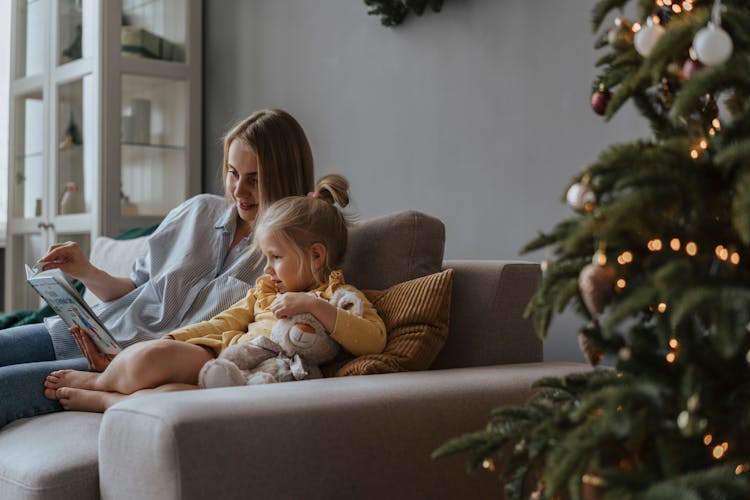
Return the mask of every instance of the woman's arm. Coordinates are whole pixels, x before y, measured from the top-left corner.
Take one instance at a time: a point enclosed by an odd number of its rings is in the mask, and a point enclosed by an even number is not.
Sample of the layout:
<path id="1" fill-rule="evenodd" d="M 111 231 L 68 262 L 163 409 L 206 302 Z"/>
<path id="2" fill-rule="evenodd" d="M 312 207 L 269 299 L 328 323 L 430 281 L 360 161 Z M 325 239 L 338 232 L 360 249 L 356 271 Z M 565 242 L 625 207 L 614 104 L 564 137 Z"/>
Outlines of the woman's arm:
<path id="1" fill-rule="evenodd" d="M 39 260 L 42 270 L 58 268 L 67 274 L 79 280 L 93 293 L 101 300 L 106 302 L 120 297 L 128 293 L 136 287 L 131 279 L 126 277 L 115 277 L 96 267 L 90 262 L 78 244 L 70 241 L 53 245 L 49 249 L 48 253 Z"/>

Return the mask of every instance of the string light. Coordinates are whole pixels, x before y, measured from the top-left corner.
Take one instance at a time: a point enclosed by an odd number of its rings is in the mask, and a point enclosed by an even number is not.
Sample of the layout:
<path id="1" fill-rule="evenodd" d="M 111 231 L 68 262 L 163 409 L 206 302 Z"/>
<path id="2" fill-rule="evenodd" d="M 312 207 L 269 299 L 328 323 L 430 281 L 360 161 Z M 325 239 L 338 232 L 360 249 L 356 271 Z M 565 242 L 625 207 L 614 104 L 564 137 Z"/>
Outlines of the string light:
<path id="1" fill-rule="evenodd" d="M 713 128 L 717 130 L 717 131 L 721 129 L 721 124 L 718 118 L 715 118 L 712 120 L 712 124 Z"/>
<path id="2" fill-rule="evenodd" d="M 684 3 L 683 1 L 683 6 L 684 10 L 688 12 L 692 10 L 693 8 L 693 6 L 691 2 L 685 1 Z"/>
<path id="3" fill-rule="evenodd" d="M 632 25 L 631 30 L 634 32 L 632 33 L 637 33 L 642 27 L 642 26 L 639 22 L 636 22 Z"/>
<path id="4" fill-rule="evenodd" d="M 693 159 L 697 159 L 699 156 L 699 152 L 696 150 L 694 149 L 690 151 L 690 157 Z"/>
<path id="5" fill-rule="evenodd" d="M 723 261 L 725 261 L 729 259 L 729 251 L 722 245 L 718 245 L 715 249 L 715 253 L 717 257 L 718 258 Z"/>
<path id="6" fill-rule="evenodd" d="M 621 278 L 617 280 L 616 283 L 617 288 L 622 289 L 624 289 L 626 286 L 626 280 L 622 278 Z"/>
<path id="7" fill-rule="evenodd" d="M 679 346 L 679 341 L 675 338 L 673 338 L 669 340 L 669 344 L 670 348 L 675 349 L 677 349 Z"/>
<path id="8" fill-rule="evenodd" d="M 727 442 L 723 442 L 719 445 L 717 445 L 713 448 L 712 452 L 712 456 L 716 459 L 718 460 L 722 458 L 726 453 L 728 449 L 728 444 Z"/>
<path id="9" fill-rule="evenodd" d="M 699 147 L 704 150 L 706 150 L 708 147 L 708 141 L 705 139 L 701 139 L 699 143 Z"/>
<path id="10" fill-rule="evenodd" d="M 625 251 L 618 256 L 617 261 L 619 264 L 624 265 L 632 262 L 633 260 L 633 254 L 629 251 Z"/>
<path id="11" fill-rule="evenodd" d="M 672 362 L 673 364 L 676 359 L 676 353 L 672 352 L 670 352 L 666 354 L 665 358 L 667 362 L 671 364 Z"/>
<path id="12" fill-rule="evenodd" d="M 708 132 L 709 136 L 714 137 L 716 133 L 716 131 L 713 127 L 708 130 Z"/>
<path id="13" fill-rule="evenodd" d="M 663 302 L 660 302 L 657 306 L 657 310 L 658 312 L 663 314 L 667 309 L 667 304 Z"/>
<path id="14" fill-rule="evenodd" d="M 682 11 L 682 7 L 678 4 L 673 4 L 672 7 L 673 12 L 677 14 L 678 14 Z"/>
<path id="15" fill-rule="evenodd" d="M 704 435 L 703 440 L 704 445 L 706 446 L 710 445 L 713 440 L 713 438 L 712 434 L 708 433 Z"/>
<path id="16" fill-rule="evenodd" d="M 647 243 L 647 247 L 651 252 L 660 251 L 662 248 L 662 242 L 660 239 L 656 238 L 651 240 Z"/>
<path id="17" fill-rule="evenodd" d="M 681 243 L 679 239 L 677 238 L 672 238 L 670 241 L 670 248 L 674 251 L 679 251 L 681 247 Z"/>
<path id="18" fill-rule="evenodd" d="M 685 250 L 688 255 L 692 257 L 696 255 L 698 250 L 697 244 L 694 242 L 688 242 L 685 246 Z"/>
<path id="19" fill-rule="evenodd" d="M 490 459 L 485 459 L 482 463 L 482 468 L 491 472 L 495 470 L 495 466 L 494 462 Z"/>
<path id="20" fill-rule="evenodd" d="M 737 252 L 733 252 L 730 257 L 729 259 L 732 265 L 738 265 L 740 261 L 740 256 Z"/>

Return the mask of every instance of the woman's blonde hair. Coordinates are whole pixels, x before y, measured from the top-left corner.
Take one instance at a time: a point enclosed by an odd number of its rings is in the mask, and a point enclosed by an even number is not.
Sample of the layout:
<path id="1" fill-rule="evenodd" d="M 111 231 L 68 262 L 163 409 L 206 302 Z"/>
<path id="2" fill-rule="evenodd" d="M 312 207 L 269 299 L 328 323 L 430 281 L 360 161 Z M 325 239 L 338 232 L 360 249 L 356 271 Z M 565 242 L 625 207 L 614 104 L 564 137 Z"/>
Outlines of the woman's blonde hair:
<path id="1" fill-rule="evenodd" d="M 313 270 L 316 279 L 319 284 L 326 282 L 331 271 L 340 266 L 345 255 L 348 241 L 348 228 L 353 218 L 342 211 L 349 203 L 349 183 L 342 175 L 329 174 L 319 180 L 314 191 L 305 196 L 291 196 L 278 200 L 265 209 L 258 217 L 253 238 L 253 251 L 259 248 L 259 242 L 269 237 L 281 244 L 286 245 L 296 253 L 302 262 L 310 258 L 309 249 L 315 243 L 322 243 L 327 248 L 325 264 L 318 270 Z"/>
<path id="2" fill-rule="evenodd" d="M 301 195 L 312 189 L 314 178 L 314 166 L 312 152 L 306 136 L 300 124 L 288 112 L 278 109 L 259 110 L 230 128 L 223 139 L 224 156 L 223 161 L 222 177 L 225 187 L 228 168 L 228 156 L 230 145 L 236 140 L 254 151 L 258 159 L 258 190 L 260 211 L 273 202 L 286 196 Z M 225 196 L 231 201 L 231 193 L 225 192 Z"/>

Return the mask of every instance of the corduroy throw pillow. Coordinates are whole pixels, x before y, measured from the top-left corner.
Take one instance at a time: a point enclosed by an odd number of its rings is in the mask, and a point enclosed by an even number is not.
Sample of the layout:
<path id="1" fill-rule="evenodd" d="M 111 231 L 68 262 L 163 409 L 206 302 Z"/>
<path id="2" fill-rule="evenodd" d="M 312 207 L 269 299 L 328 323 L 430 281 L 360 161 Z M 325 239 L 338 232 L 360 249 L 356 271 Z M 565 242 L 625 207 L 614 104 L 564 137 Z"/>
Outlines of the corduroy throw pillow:
<path id="1" fill-rule="evenodd" d="M 324 373 L 337 376 L 356 375 L 424 370 L 428 369 L 445 343 L 448 332 L 453 269 L 448 269 L 441 272 L 397 284 L 383 291 L 364 290 L 365 295 L 372 302 L 385 324 L 387 331 L 387 343 L 383 352 L 379 354 L 363 355 L 347 361 L 340 359 L 327 369 Z"/>

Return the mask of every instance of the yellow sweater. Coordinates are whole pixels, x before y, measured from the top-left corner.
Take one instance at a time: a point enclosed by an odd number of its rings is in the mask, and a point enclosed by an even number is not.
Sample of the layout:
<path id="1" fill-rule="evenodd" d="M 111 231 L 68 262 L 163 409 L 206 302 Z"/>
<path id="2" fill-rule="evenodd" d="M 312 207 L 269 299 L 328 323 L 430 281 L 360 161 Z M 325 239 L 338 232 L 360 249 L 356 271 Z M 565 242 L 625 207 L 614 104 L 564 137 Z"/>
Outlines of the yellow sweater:
<path id="1" fill-rule="evenodd" d="M 248 342 L 259 336 L 269 337 L 276 319 L 270 309 L 271 304 L 278 294 L 271 278 L 266 275 L 257 279 L 255 287 L 251 288 L 244 298 L 209 320 L 187 326 L 172 332 L 168 335 L 175 339 L 204 346 L 213 350 L 216 356 L 227 346 L 242 342 Z M 386 341 L 386 332 L 385 325 L 375 309 L 362 292 L 351 286 L 344 283 L 343 274 L 339 271 L 333 271 L 329 277 L 329 283 L 311 292 L 327 301 L 339 287 L 354 293 L 363 301 L 363 316 L 361 317 L 339 308 L 337 312 L 336 324 L 333 332 L 329 332 L 332 338 L 353 355 L 375 354 L 383 351 Z"/>

